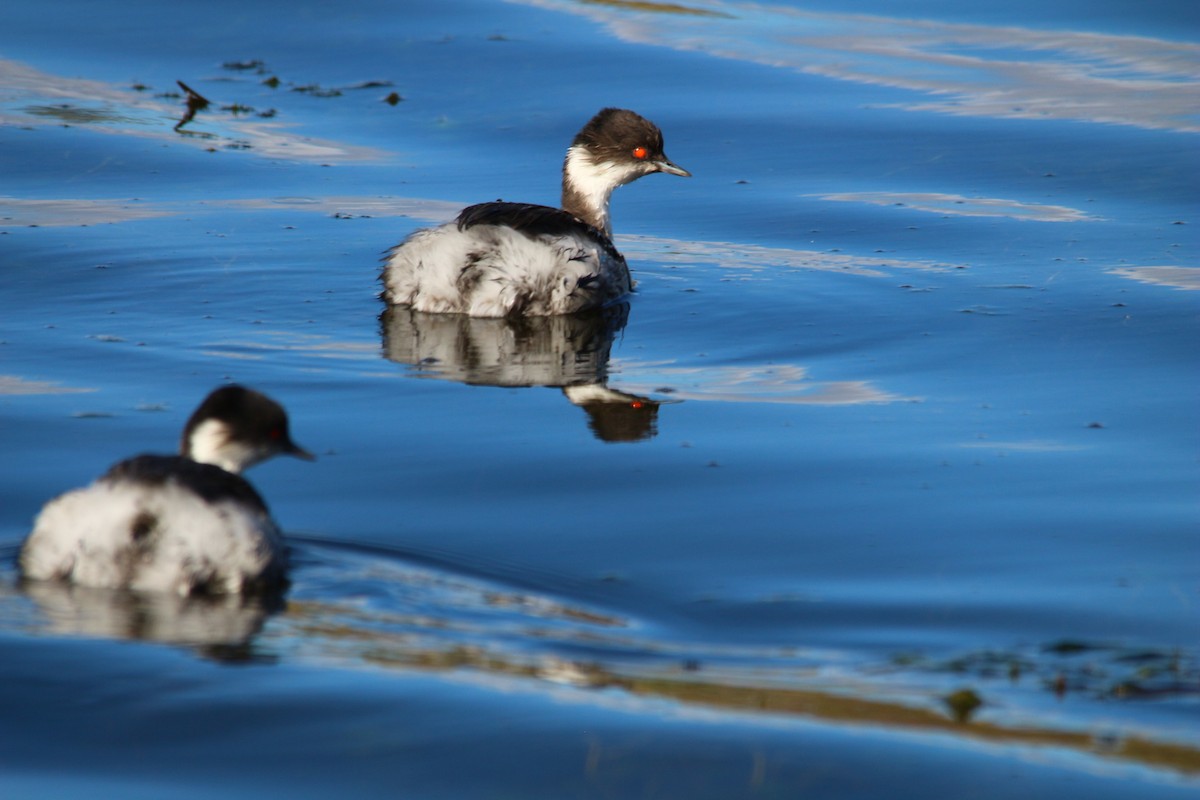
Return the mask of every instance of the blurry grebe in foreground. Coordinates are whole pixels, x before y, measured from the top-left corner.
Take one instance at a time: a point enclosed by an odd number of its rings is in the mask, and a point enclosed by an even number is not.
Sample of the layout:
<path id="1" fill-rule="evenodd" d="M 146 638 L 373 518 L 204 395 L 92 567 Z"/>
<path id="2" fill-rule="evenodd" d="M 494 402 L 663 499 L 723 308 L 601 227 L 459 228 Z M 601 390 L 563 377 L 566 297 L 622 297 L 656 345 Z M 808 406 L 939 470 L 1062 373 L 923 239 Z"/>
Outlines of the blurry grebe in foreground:
<path id="1" fill-rule="evenodd" d="M 613 245 L 608 205 L 613 189 L 656 171 L 689 178 L 690 173 L 671 162 L 663 151 L 662 133 L 654 124 L 631 111 L 607 107 L 592 118 L 576 136 L 566 155 L 563 168 L 562 209 L 530 204 L 497 201 L 471 206 L 462 211 L 456 220 L 439 227 L 417 231 L 389 252 L 382 276 L 384 301 L 424 312 L 462 313 L 477 317 L 536 316 L 565 314 L 597 308 L 628 293 L 632 286 L 626 261 Z"/>
<path id="2" fill-rule="evenodd" d="M 25 578 L 63 580 L 86 586 L 174 592 L 181 594 L 268 591 L 281 587 L 285 582 L 286 552 L 282 536 L 257 491 L 237 473 L 274 455 L 286 454 L 309 460 L 315 458 L 290 439 L 288 418 L 283 408 L 265 395 L 236 385 L 215 389 L 188 419 L 182 435 L 179 456 L 143 455 L 121 461 L 91 485 L 59 496 L 44 506 L 19 554 L 19 565 Z"/>

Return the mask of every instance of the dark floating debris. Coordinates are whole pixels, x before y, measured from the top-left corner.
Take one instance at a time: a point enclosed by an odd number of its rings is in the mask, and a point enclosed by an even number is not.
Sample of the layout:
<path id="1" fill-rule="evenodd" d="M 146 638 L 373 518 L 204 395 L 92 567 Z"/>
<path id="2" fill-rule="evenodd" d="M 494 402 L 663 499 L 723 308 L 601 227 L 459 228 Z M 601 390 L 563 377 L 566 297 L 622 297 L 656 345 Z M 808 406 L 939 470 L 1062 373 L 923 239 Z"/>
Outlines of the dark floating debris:
<path id="1" fill-rule="evenodd" d="M 1054 653 L 1060 655 L 1074 655 L 1100 649 L 1098 646 L 1079 641 L 1071 640 L 1060 640 L 1043 646 L 1043 652 Z"/>
<path id="2" fill-rule="evenodd" d="M 186 109 L 184 115 L 174 129 L 177 131 L 192 120 L 197 112 L 206 108 L 210 105 L 210 101 L 198 93 L 193 90 L 181 81 L 175 81 L 186 94 Z"/>
<path id="3" fill-rule="evenodd" d="M 986 650 L 969 653 L 947 660 L 930 658 L 920 653 L 899 653 L 892 656 L 890 669 L 952 675 L 958 680 L 971 679 L 987 686 L 1001 680 L 1007 681 L 1011 690 L 1020 686 L 1053 694 L 1058 699 L 1074 694 L 1113 701 L 1171 698 L 1200 699 L 1200 664 L 1194 654 L 1181 649 L 1127 648 L 1116 645 L 1070 639 L 1062 639 L 1043 644 L 1034 650 Z M 958 722 L 967 722 L 980 706 L 987 705 L 981 689 L 963 689 L 938 698 Z"/>
<path id="4" fill-rule="evenodd" d="M 956 722 L 963 723 L 969 722 L 970 718 L 978 708 L 983 705 L 983 701 L 977 693 L 969 689 L 961 689 L 942 698 L 944 703 L 950 711 Z"/>
<path id="5" fill-rule="evenodd" d="M 235 71 L 249 71 L 254 70 L 263 71 L 265 68 L 265 64 L 262 60 L 256 59 L 251 60 L 223 62 L 222 68 Z"/>
<path id="6" fill-rule="evenodd" d="M 330 89 L 325 89 L 316 84 L 309 84 L 302 86 L 296 86 L 292 87 L 291 91 L 311 95 L 309 96 L 324 98 L 342 96 L 342 90 L 334 88 Z"/>
<path id="7" fill-rule="evenodd" d="M 184 114 L 173 129 L 179 133 L 202 138 L 216 138 L 214 134 L 183 130 L 195 117 L 198 112 L 208 108 L 211 104 L 209 100 L 181 81 L 176 80 L 177 85 L 183 90 L 186 106 Z M 332 98 L 342 96 L 344 90 L 389 88 L 395 85 L 390 80 L 368 80 L 342 88 L 327 88 L 315 83 L 300 85 L 287 82 L 290 91 L 321 98 Z M 221 64 L 224 69 L 239 72 L 253 72 L 265 76 L 260 83 L 272 89 L 282 86 L 285 82 L 277 75 L 269 74 L 265 62 L 259 59 L 226 61 Z M 221 111 L 236 117 L 240 115 L 254 115 L 262 119 L 273 119 L 279 113 L 274 107 L 260 111 L 252 106 L 237 102 L 219 107 Z M 382 100 L 390 105 L 396 105 L 405 99 L 397 92 L 393 90 Z M 248 149 L 251 145 L 242 141 L 236 141 L 225 145 L 227 149 Z M 155 95 L 164 98 L 178 98 L 182 95 L 172 92 Z M 138 91 L 145 91 L 151 87 L 136 82 L 132 88 Z"/>

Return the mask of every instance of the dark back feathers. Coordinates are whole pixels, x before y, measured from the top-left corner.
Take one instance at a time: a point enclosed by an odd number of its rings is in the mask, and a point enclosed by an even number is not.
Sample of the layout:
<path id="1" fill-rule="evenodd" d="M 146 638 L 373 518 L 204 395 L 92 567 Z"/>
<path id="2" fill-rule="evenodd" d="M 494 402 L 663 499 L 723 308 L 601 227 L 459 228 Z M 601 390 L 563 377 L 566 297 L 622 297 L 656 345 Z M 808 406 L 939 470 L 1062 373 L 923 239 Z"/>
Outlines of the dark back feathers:
<path id="1" fill-rule="evenodd" d="M 457 218 L 458 229 L 463 230 L 479 225 L 493 225 L 511 228 L 531 238 L 546 236 L 578 236 L 596 241 L 612 258 L 623 261 L 622 257 L 606 234 L 569 213 L 560 209 L 535 204 L 494 201 L 471 206 L 463 210 Z"/>
<path id="2" fill-rule="evenodd" d="M 141 455 L 116 463 L 102 476 L 101 481 L 112 482 L 129 481 L 157 487 L 172 482 L 190 490 L 208 502 L 228 500 L 248 505 L 266 513 L 266 504 L 250 483 L 240 476 L 213 465 L 197 462 L 183 456 Z"/>

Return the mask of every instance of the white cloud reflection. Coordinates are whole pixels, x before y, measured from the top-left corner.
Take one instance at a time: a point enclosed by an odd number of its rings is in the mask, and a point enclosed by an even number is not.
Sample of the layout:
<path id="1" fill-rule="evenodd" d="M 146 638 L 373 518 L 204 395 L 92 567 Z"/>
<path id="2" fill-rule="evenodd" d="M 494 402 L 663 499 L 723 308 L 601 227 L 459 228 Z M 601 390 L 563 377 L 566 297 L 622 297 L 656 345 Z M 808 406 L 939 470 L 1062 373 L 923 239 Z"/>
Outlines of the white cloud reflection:
<path id="1" fill-rule="evenodd" d="M 95 392 L 95 388 L 61 386 L 58 382 L 52 382 L 32 380 L 13 375 L 0 375 L 0 396 L 35 395 L 50 395 L 84 393 Z"/>
<path id="2" fill-rule="evenodd" d="M 722 402 L 817 405 L 848 405 L 917 402 L 920 398 L 902 396 L 879 389 L 869 381 L 819 381 L 810 379 L 804 367 L 788 364 L 729 366 L 681 366 L 664 363 L 629 361 L 618 359 L 613 362 L 612 372 L 623 390 L 639 394 L 654 394 L 664 386 L 670 386 L 669 397 L 674 400 Z"/>
<path id="3" fill-rule="evenodd" d="M 772 66 L 838 79 L 919 92 L 923 99 L 894 104 L 907 110 L 990 117 L 1075 120 L 1200 133 L 1200 45 L 1146 37 L 952 23 L 930 20 L 806 11 L 767 4 L 698 1 L 685 4 L 574 2 L 567 0 L 514 0 L 530 5 L 585 16 L 603 25 L 623 40 Z"/>
<path id="4" fill-rule="evenodd" d="M 0 196 L 0 222 L 6 225 L 50 227 L 115 223 L 169 216 L 176 213 L 167 208 L 129 200 L 68 198 L 56 199 L 34 199 Z"/>
<path id="5" fill-rule="evenodd" d="M 102 198 L 77 198 L 31 199 L 0 195 L 0 224 L 7 226 L 29 226 L 50 227 L 118 223 L 171 216 L 183 213 L 195 214 L 200 210 L 194 202 L 153 203 L 141 200 Z M 219 208 L 233 208 L 262 211 L 288 209 L 328 215 L 337 214 L 353 216 L 386 217 L 406 217 L 432 223 L 441 222 L 454 218 L 463 207 L 462 203 L 417 198 L 348 196 L 294 196 L 281 197 L 204 200 L 202 205 Z"/>
<path id="6" fill-rule="evenodd" d="M 1171 266 L 1142 266 L 1115 269 L 1109 271 L 1113 274 L 1141 282 L 1185 290 L 1200 290 L 1200 268 L 1179 267 Z"/>
<path id="7" fill-rule="evenodd" d="M 946 215 L 981 217 L 1001 217 L 1020 220 L 1050 222 L 1070 222 L 1095 221 L 1102 219 L 1065 206 L 1037 204 L 998 198 L 970 198 L 955 194 L 899 192 L 854 192 L 817 195 L 826 200 L 850 202 L 859 202 L 884 206 L 902 206 L 916 210 Z"/>
<path id="8" fill-rule="evenodd" d="M 440 223 L 455 218 L 467 203 L 389 196 L 285 196 L 283 197 L 251 198 L 211 201 L 210 205 L 259 210 L 291 209 L 326 214 L 379 217 L 409 217 L 428 222 Z"/>
<path id="9" fill-rule="evenodd" d="M 869 277 L 885 277 L 893 268 L 940 272 L 955 269 L 962 265 L 931 261 L 890 258 L 874 255 L 870 257 L 822 251 L 771 247 L 730 242 L 692 241 L 638 235 L 618 236 L 615 241 L 632 264 L 634 260 L 686 265 L 703 264 L 742 270 L 756 270 L 786 268 L 831 271 Z"/>

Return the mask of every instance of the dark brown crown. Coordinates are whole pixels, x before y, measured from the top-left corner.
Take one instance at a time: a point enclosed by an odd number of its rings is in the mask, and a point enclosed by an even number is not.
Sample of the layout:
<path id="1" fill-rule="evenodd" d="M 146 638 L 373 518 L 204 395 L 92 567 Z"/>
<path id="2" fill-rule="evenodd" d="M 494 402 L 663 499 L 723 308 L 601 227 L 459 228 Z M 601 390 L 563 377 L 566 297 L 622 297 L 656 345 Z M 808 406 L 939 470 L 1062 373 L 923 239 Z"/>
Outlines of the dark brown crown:
<path id="1" fill-rule="evenodd" d="M 639 159 L 650 162 L 665 159 L 662 133 L 656 125 L 633 111 L 615 108 L 605 108 L 595 115 L 574 138 L 573 145 L 586 147 L 595 157 L 596 161 L 636 161 L 633 151 L 639 147 L 645 148 L 645 154 Z"/>

